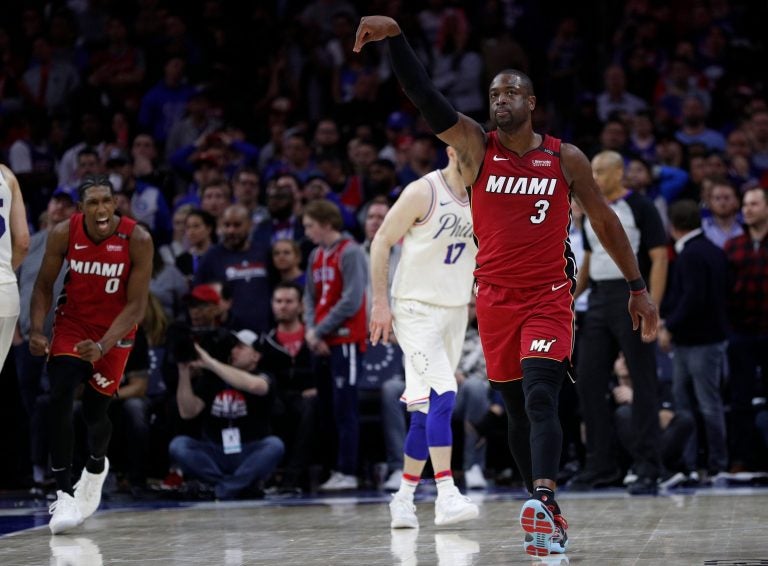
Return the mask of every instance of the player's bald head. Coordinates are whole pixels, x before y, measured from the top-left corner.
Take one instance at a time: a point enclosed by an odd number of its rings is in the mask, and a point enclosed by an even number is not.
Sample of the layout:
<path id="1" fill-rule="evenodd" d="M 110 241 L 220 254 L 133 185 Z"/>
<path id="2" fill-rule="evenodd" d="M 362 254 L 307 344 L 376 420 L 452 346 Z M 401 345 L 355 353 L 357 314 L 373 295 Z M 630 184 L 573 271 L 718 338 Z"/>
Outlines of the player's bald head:
<path id="1" fill-rule="evenodd" d="M 494 78 L 492 84 L 502 77 L 517 77 L 519 86 L 525 89 L 529 96 L 535 96 L 534 87 L 532 81 L 528 75 L 521 71 L 516 69 L 506 69 L 499 72 Z"/>

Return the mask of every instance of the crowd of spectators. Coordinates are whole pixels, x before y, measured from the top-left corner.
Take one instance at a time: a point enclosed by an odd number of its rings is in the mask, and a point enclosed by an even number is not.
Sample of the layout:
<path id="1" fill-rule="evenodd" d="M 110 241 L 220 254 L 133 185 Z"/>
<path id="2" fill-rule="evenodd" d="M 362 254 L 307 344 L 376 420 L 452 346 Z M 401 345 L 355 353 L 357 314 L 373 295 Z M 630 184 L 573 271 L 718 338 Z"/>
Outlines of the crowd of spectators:
<path id="1" fill-rule="evenodd" d="M 725 251 L 729 265 L 728 325 L 729 355 L 718 387 L 726 410 L 728 455 L 707 467 L 707 436 L 714 429 L 689 395 L 684 398 L 699 432 L 698 445 L 686 447 L 684 473 L 765 469 L 768 420 L 768 102 L 761 24 L 767 15 L 765 6 L 744 0 L 596 1 L 566 7 L 527 0 L 465 2 L 425 0 L 419 2 L 328 0 L 271 2 L 67 0 L 6 5 L 0 28 L 0 158 L 19 178 L 36 240 L 20 274 L 22 298 L 29 295 L 49 227 L 73 213 L 79 181 L 90 173 L 107 173 L 117 191 L 119 211 L 144 223 L 154 236 L 157 253 L 144 331 L 113 412 L 123 434 L 115 434 L 115 468 L 137 494 L 149 477 L 195 476 L 190 455 L 199 437 L 241 454 L 248 440 L 259 438 L 274 463 L 254 467 L 261 481 L 276 467 L 286 490 L 309 486 L 311 463 L 330 473 L 343 435 L 335 435 L 329 364 L 305 343 L 301 304 L 308 258 L 315 245 L 305 233 L 301 213 L 311 201 L 326 200 L 336 205 L 346 232 L 366 249 L 370 242 L 369 207 L 392 203 L 407 184 L 445 163 L 438 141 L 400 90 L 387 62 L 385 41 L 352 53 L 358 17 L 379 12 L 397 19 L 438 87 L 458 110 L 484 122 L 488 115 L 487 85 L 498 70 L 517 67 L 531 75 L 538 92 L 534 128 L 577 144 L 590 158 L 604 149 L 618 151 L 625 159 L 624 186 L 652 200 L 665 227 L 673 277 L 675 252 L 667 210 L 678 201 L 695 201 L 706 237 Z M 29 446 L 13 444 L 25 468 L 3 483 L 44 485 L 47 476 L 45 416 L 48 383 L 43 366 L 27 354 L 28 304 L 23 306 L 14 358 L 18 383 L 2 380 L 3 395 L 24 400 L 9 427 L 30 438 Z M 481 486 L 486 428 L 493 415 L 476 419 L 469 408 L 457 418 L 469 439 L 463 464 Z M 232 423 L 210 423 L 239 404 L 260 415 L 239 438 L 224 438 Z M 251 389 L 223 376 L 219 362 L 259 377 Z M 215 491 L 221 498 L 253 493 L 252 486 L 240 478 Z M 357 462 L 346 462 L 346 472 L 369 482 L 361 452 Z M 583 457 L 578 435 L 566 434 L 570 459 Z M 494 397 L 480 393 L 482 412 L 494 409 Z M 664 349 L 675 354 L 674 332 Z M 189 351 L 192 336 L 203 352 Z M 663 317 L 676 307 L 662 303 Z M 197 475 L 214 483 L 215 473 Z M 463 373 L 477 363 L 464 360 Z M 226 387 L 211 384 L 219 376 Z"/>

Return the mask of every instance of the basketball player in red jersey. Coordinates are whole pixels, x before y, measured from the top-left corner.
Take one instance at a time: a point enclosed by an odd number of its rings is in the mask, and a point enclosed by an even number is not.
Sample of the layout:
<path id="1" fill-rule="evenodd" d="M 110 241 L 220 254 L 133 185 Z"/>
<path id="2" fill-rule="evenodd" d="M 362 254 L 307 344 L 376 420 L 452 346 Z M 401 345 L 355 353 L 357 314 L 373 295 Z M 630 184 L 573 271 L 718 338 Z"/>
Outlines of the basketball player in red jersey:
<path id="1" fill-rule="evenodd" d="M 601 242 L 628 281 L 629 311 L 635 330 L 640 326 L 643 340 L 654 340 L 658 318 L 624 230 L 593 179 L 590 163 L 578 148 L 532 130 L 531 115 L 536 103 L 532 82 L 522 71 L 506 70 L 495 76 L 489 88 L 490 118 L 496 130 L 486 133 L 480 124 L 456 111 L 433 84 L 394 20 L 384 16 L 363 17 L 357 31 L 354 52 L 359 52 L 366 43 L 387 39 L 393 69 L 406 94 L 417 107 L 439 139 L 456 149 L 465 182 L 470 185 L 473 223 L 479 247 L 476 270 L 477 316 L 490 382 L 504 397 L 509 425 L 509 446 L 531 495 L 520 512 L 520 523 L 526 534 L 523 545 L 528 555 L 539 556 L 564 552 L 567 545 L 566 522 L 554 497 L 563 434 L 556 409 L 560 387 L 570 368 L 574 328 L 573 294 L 576 268 L 568 241 L 570 197 L 575 196 L 588 216 Z"/>
<path id="2" fill-rule="evenodd" d="M 119 385 L 132 346 L 137 324 L 142 320 L 148 298 L 153 252 L 151 235 L 133 220 L 115 215 L 116 204 L 113 187 L 107 176 L 87 176 L 79 188 L 80 211 L 51 230 L 32 295 L 31 309 L 30 350 L 33 355 L 48 355 L 48 371 L 51 383 L 50 415 L 51 421 L 51 463 L 57 486 L 57 499 L 51 506 L 50 531 L 55 534 L 74 528 L 95 511 L 100 502 L 102 486 L 108 471 L 108 462 L 105 456 L 111 435 L 111 424 L 107 416 L 108 406 Z M 87 426 L 90 456 L 74 491 L 71 476 L 73 445 L 73 403 L 78 385 L 87 381 L 82 398 L 82 413 Z M 51 306 L 53 284 L 66 258 L 68 265 L 64 288 L 57 301 L 51 344 L 42 330 L 45 317 Z"/>

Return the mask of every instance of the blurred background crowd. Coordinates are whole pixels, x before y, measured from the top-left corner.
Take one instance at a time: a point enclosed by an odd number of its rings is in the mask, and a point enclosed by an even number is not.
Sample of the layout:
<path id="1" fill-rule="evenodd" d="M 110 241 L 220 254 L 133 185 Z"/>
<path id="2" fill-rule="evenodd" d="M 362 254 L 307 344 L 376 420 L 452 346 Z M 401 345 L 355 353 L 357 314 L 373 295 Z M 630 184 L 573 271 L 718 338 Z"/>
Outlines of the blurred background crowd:
<path id="1" fill-rule="evenodd" d="M 230 364 L 238 347 L 252 348 L 257 368 L 270 374 L 273 385 L 255 417 L 254 434 L 276 433 L 287 449 L 270 481 L 243 494 L 274 486 L 287 491 L 314 489 L 327 478 L 336 448 L 327 364 L 310 354 L 300 335 L 291 349 L 274 336 L 299 329 L 307 258 L 314 245 L 305 237 L 301 211 L 311 200 L 326 199 L 338 207 L 345 229 L 366 248 L 392 203 L 407 184 L 445 163 L 445 151 L 401 91 L 388 63 L 385 41 L 352 53 L 356 25 L 363 14 L 385 14 L 396 18 L 439 89 L 459 111 L 484 123 L 488 118 L 487 86 L 498 71 L 515 67 L 531 75 L 538 96 L 533 128 L 576 144 L 589 156 L 611 149 L 625 157 L 624 186 L 653 200 L 665 227 L 671 265 L 676 255 L 667 211 L 678 201 L 695 201 L 705 235 L 720 249 L 740 234 L 764 234 L 768 219 L 768 100 L 764 36 L 766 4 L 744 0 L 643 0 L 540 3 L 532 0 L 424 1 L 283 0 L 247 2 L 216 0 L 64 0 L 8 3 L 0 20 L 0 158 L 19 178 L 36 241 L 19 273 L 23 304 L 16 343 L 0 378 L 0 434 L 7 461 L 0 469 L 0 488 L 49 488 L 46 430 L 47 379 L 42 361 L 27 355 L 28 302 L 48 228 L 76 210 L 78 182 L 87 174 L 107 173 L 117 191 L 119 211 L 144 223 L 153 234 L 157 252 L 150 305 L 114 410 L 113 487 L 141 498 L 150 486 L 179 489 L 192 498 L 206 486 L 191 487 L 176 437 L 204 435 L 206 423 L 180 417 L 176 402 L 178 365 L 196 356 L 186 346 L 192 337 L 213 357 Z M 764 237 L 742 254 L 728 254 L 735 273 L 728 284 L 726 334 L 731 340 L 718 387 L 725 414 L 728 457 L 714 465 L 709 453 L 707 416 L 693 402 L 681 446 L 694 443 L 693 456 L 682 458 L 682 448 L 664 465 L 694 483 L 721 473 L 768 470 L 768 375 L 768 240 Z M 362 439 L 359 457 L 359 486 L 397 485 L 399 438 L 405 415 L 398 415 L 397 391 L 403 370 L 393 346 L 370 349 L 359 388 Z M 470 407 L 456 415 L 456 429 L 465 446 L 454 457 L 472 488 L 509 481 L 503 411 L 487 387 L 475 328 L 469 328 L 458 380 L 466 382 Z M 585 456 L 576 389 L 567 383 L 561 404 L 566 432 L 562 480 L 576 473 Z M 668 340 L 658 348 L 658 380 L 664 408 L 675 411 L 673 358 L 676 346 Z M 612 388 L 600 393 L 618 408 L 631 400 L 631 378 L 619 359 Z M 756 212 L 741 214 L 744 194 L 757 194 Z M 614 445 L 623 476 L 628 466 L 618 437 Z M 580 224 L 575 210 L 573 238 L 579 238 Z"/>

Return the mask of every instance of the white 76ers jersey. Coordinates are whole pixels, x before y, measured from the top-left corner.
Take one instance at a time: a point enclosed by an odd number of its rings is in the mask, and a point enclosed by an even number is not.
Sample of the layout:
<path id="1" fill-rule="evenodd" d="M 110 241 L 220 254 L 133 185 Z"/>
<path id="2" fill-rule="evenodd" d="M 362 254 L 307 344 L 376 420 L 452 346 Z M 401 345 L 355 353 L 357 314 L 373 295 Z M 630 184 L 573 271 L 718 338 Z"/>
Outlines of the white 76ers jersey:
<path id="1" fill-rule="evenodd" d="M 12 267 L 12 242 L 10 218 L 12 199 L 12 192 L 4 176 L 0 172 L 0 283 L 12 283 L 16 282 L 16 277 Z"/>
<path id="2" fill-rule="evenodd" d="M 397 299 L 417 300 L 429 304 L 448 307 L 462 306 L 469 303 L 477 250 L 473 237 L 472 221 L 469 200 L 461 201 L 452 192 L 439 169 L 421 178 L 431 186 L 432 198 L 430 208 L 426 216 L 410 228 L 403 240 L 401 258 L 396 271 L 392 287 L 392 296 Z"/>

